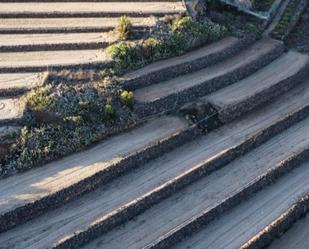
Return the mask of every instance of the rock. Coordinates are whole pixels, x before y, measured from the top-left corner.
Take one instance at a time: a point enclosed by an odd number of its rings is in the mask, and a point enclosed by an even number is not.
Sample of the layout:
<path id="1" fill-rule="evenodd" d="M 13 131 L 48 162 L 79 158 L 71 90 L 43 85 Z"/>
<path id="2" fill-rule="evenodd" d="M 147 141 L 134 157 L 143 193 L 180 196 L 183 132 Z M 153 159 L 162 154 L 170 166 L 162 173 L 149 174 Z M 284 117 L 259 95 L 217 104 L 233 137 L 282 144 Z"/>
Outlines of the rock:
<path id="1" fill-rule="evenodd" d="M 187 0 L 185 1 L 187 9 L 190 15 L 195 19 L 199 19 L 205 16 L 207 9 L 207 5 L 206 0 L 190 0 L 192 1 Z"/>
<path id="2" fill-rule="evenodd" d="M 62 118 L 59 114 L 54 113 L 46 111 L 40 110 L 36 110 L 38 111 L 35 111 L 36 120 L 39 122 L 46 123 L 56 123 L 61 122 Z"/>

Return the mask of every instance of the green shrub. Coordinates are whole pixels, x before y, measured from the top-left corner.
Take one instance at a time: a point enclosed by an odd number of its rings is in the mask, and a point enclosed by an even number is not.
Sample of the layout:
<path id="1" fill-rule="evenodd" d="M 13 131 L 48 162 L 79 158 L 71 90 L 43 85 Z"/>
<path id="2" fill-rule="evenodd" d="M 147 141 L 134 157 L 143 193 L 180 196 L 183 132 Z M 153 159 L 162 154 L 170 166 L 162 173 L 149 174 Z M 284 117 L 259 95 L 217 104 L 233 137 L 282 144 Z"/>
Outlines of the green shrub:
<path id="1" fill-rule="evenodd" d="M 115 71 L 120 72 L 123 70 L 131 68 L 137 64 L 138 62 L 138 54 L 136 46 L 133 44 L 124 42 L 120 42 L 120 43 L 115 44 L 108 47 L 107 52 L 108 54 L 114 62 Z"/>
<path id="2" fill-rule="evenodd" d="M 185 29 L 189 29 L 194 23 L 191 17 L 185 17 L 177 16 L 172 22 L 171 27 L 170 27 L 172 32 L 181 31 Z"/>
<path id="3" fill-rule="evenodd" d="M 147 60 L 152 60 L 160 56 L 160 53 L 162 49 L 162 44 L 160 40 L 154 37 L 151 37 L 143 41 L 142 46 L 142 51 L 143 55 L 142 56 Z"/>
<path id="4" fill-rule="evenodd" d="M 99 72 L 100 76 L 102 79 L 111 77 L 115 76 L 115 72 L 116 73 L 112 68 L 105 68 L 100 71 Z"/>
<path id="5" fill-rule="evenodd" d="M 8 160 L 8 164 L 1 169 L 3 175 L 3 171 L 14 170 L 23 171 L 34 167 L 39 164 L 53 160 L 78 150 L 97 140 L 99 133 L 95 131 L 92 127 L 82 124 L 77 125 L 75 122 L 67 122 L 63 124 L 49 124 L 38 127 L 30 128 L 26 127 L 22 129 L 21 134 L 17 142 L 14 146 L 14 152 Z"/>
<path id="6" fill-rule="evenodd" d="M 53 106 L 55 102 L 55 98 L 52 94 L 50 85 L 46 85 L 48 86 L 38 87 L 29 92 L 25 97 L 26 104 L 28 108 L 35 110 L 40 110 L 48 108 Z"/>
<path id="7" fill-rule="evenodd" d="M 108 103 L 104 105 L 104 119 L 108 121 L 110 121 L 114 118 L 115 114 L 115 112 L 111 104 L 109 103 Z"/>
<path id="8" fill-rule="evenodd" d="M 168 40 L 165 41 L 164 46 L 164 55 L 167 57 L 175 55 L 178 55 L 184 52 L 189 45 L 189 43 L 187 43 L 186 35 L 184 33 L 180 32 L 172 32 Z"/>
<path id="9" fill-rule="evenodd" d="M 129 107 L 133 107 L 134 101 L 134 93 L 131 91 L 123 91 L 122 93 L 121 91 L 120 98 L 121 102 L 125 105 Z"/>
<path id="10" fill-rule="evenodd" d="M 118 25 L 116 28 L 116 30 L 118 34 L 120 40 L 124 40 L 123 41 L 128 39 L 132 30 L 132 24 L 128 17 L 127 16 L 123 16 L 119 18 Z"/>

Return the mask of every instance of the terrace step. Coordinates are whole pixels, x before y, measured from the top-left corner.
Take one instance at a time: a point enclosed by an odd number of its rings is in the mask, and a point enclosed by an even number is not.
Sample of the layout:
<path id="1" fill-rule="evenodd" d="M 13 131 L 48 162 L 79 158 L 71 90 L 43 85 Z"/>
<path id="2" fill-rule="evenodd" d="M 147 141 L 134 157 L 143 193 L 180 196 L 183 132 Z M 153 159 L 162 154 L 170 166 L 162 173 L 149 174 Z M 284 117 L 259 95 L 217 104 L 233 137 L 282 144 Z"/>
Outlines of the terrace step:
<path id="1" fill-rule="evenodd" d="M 43 51 L 21 52 L 4 52 L 0 53 L 0 73 L 13 73 L 32 72 L 36 72 L 52 70 L 67 69 L 75 69 L 100 68 L 106 66 L 110 66 L 111 62 L 102 50 L 96 49 L 98 50 L 77 50 L 55 51 Z"/>
<path id="2" fill-rule="evenodd" d="M 199 232 L 175 246 L 178 249 L 208 249 L 219 248 L 230 249 L 239 248 L 259 232 L 274 221 L 279 217 L 304 195 L 308 193 L 309 189 L 309 161 L 281 178 L 272 185 L 259 192 L 254 196 L 227 212 L 221 217 L 213 221 Z M 298 241 L 291 239 L 289 243 L 295 245 L 288 247 L 273 247 L 278 248 L 301 249 L 301 246 L 294 246 L 301 241 L 300 238 L 306 234 L 309 235 L 309 229 L 300 233 Z M 300 242 L 304 245 L 306 243 Z M 302 248 L 306 249 L 307 247 Z"/>
<path id="3" fill-rule="evenodd" d="M 14 124 L 18 124 L 22 123 L 23 112 L 25 107 L 24 106 L 21 102 L 19 98 L 15 97 L 1 97 L 0 100 L 0 125 Z"/>
<path id="4" fill-rule="evenodd" d="M 152 15 L 157 16 L 163 16 L 169 14 L 174 14 L 185 13 L 186 9 L 181 1 L 173 2 L 154 2 L 156 1 L 148 2 L 136 2 L 132 1 L 128 2 L 117 1 L 117 2 L 64 2 L 39 2 L 19 3 L 13 2 L 0 3 L 0 18 L 25 18 L 27 17 L 32 18 L 36 17 L 39 18 L 62 17 L 117 17 L 125 15 L 135 17 L 147 17 Z"/>
<path id="5" fill-rule="evenodd" d="M 256 43 L 252 46 L 233 57 L 210 67 L 202 69 L 202 70 L 153 85 L 139 89 L 135 93 L 135 97 L 137 102 L 141 103 L 140 108 L 137 108 L 137 112 L 142 116 L 160 112 L 172 108 L 176 108 L 183 104 L 187 103 L 221 88 L 236 82 L 248 76 L 269 63 L 278 57 L 283 53 L 283 44 L 277 41 L 269 39 L 265 39 Z"/>
<path id="6" fill-rule="evenodd" d="M 309 119 L 307 118 L 276 136 L 264 144 L 230 163 L 223 168 L 208 176 L 197 181 L 131 220 L 124 226 L 120 226 L 98 238 L 82 248 L 124 248 L 123 245 L 128 249 L 133 248 L 169 248 L 187 234 L 192 233 L 196 230 L 203 224 L 218 216 L 225 210 L 245 199 L 258 190 L 262 188 L 287 171 L 297 166 L 301 157 L 308 159 L 309 141 Z M 308 190 L 308 181 L 306 185 L 301 186 L 303 191 Z M 59 248 L 64 248 L 69 244 L 65 244 Z M 307 170 L 303 172 L 309 173 Z"/>
<path id="7" fill-rule="evenodd" d="M 72 33 L 91 32 L 105 32 L 113 30 L 118 24 L 120 18 L 113 18 L 109 17 L 107 18 L 18 18 L 0 19 L 0 30 L 1 34 L 26 33 L 64 33 L 68 32 Z M 146 18 L 130 18 L 134 29 L 146 29 L 154 26 L 155 24 L 156 18 L 152 17 Z"/>
<path id="8" fill-rule="evenodd" d="M 117 36 L 110 33 L 68 33 L 64 34 L 2 34 L 0 37 L 0 52 L 22 52 L 29 51 L 66 50 L 89 49 L 97 49 L 104 48 L 117 41 L 118 40 Z"/>
<path id="9" fill-rule="evenodd" d="M 131 131 L 112 137 L 85 151 L 68 156 L 62 159 L 25 173 L 9 177 L 0 181 L 0 232 L 18 223 L 40 214 L 45 209 L 51 209 L 55 206 L 63 204 L 69 200 L 104 183 L 109 181 L 114 177 L 118 175 L 159 154 L 173 146 L 174 140 L 189 139 L 182 131 L 188 126 L 184 120 L 174 117 L 161 117 Z M 195 133 L 191 129 L 190 136 L 192 137 Z"/>
<path id="10" fill-rule="evenodd" d="M 255 39 L 255 37 L 247 37 L 241 38 L 231 37 L 227 37 L 218 41 L 194 50 L 183 55 L 155 62 L 142 68 L 126 74 L 121 79 L 125 88 L 130 90 L 134 90 L 153 84 L 168 80 L 188 73 L 193 72 L 212 65 L 224 60 L 228 56 L 232 56 L 249 46 Z"/>
<path id="11" fill-rule="evenodd" d="M 12 96 L 19 95 L 37 86 L 39 86 L 43 84 L 48 76 L 47 73 L 15 73 L 11 74 L 0 74 L 0 96 Z"/>
<path id="12" fill-rule="evenodd" d="M 300 220 L 289 230 L 279 239 L 274 241 L 268 248 L 269 249 L 300 249 L 307 249 L 309 244 L 309 215 L 307 214 L 304 218 Z M 306 166 L 309 168 L 309 165 Z"/>
<path id="13" fill-rule="evenodd" d="M 125 87 L 130 89 L 139 87 L 149 84 L 161 79 L 165 76 L 169 77 L 183 74 L 189 71 L 197 70 L 205 66 L 213 64 L 224 59 L 226 55 L 232 55 L 241 50 L 254 40 L 251 38 L 245 38 L 240 40 L 233 37 L 229 37 L 220 41 L 197 50 L 196 52 L 189 52 L 182 56 L 169 59 L 162 63 L 163 67 L 159 66 L 155 63 L 151 65 L 144 70 L 135 72 L 127 75 L 123 79 Z M 94 50 L 88 50 L 48 51 L 33 51 L 21 53 L 22 52 L 0 52 L 0 73 L 17 72 L 37 72 L 46 70 L 73 69 L 94 69 L 106 66 L 110 66 L 111 62 L 102 50 L 96 49 Z"/>
<path id="14" fill-rule="evenodd" d="M 171 78 L 183 75 L 217 63 L 223 60 L 228 56 L 234 55 L 246 48 L 257 39 L 253 36 L 243 37 L 244 38 L 229 37 L 223 38 L 223 39 L 179 56 L 178 56 L 152 63 L 149 65 L 135 71 L 128 73 L 121 77 L 118 78 L 124 88 L 131 91 Z M 53 80 L 64 82 L 87 82 L 101 79 L 99 74 L 95 70 L 92 69 L 88 70 L 84 70 L 82 75 L 72 71 L 64 75 L 59 74 L 59 72 L 51 73 L 49 74 Z"/>
<path id="15" fill-rule="evenodd" d="M 304 117 L 308 114 L 309 108 L 308 98 L 309 94 L 309 86 L 305 84 L 284 95 L 265 108 L 212 132 L 207 135 L 174 150 L 162 156 L 98 189 L 70 203 L 63 207 L 47 213 L 27 223 L 0 235 L 0 244 L 6 244 L 12 248 L 26 248 L 30 246 L 34 248 L 46 248 L 59 243 L 65 248 L 75 247 L 102 232 L 135 215 L 189 183 L 198 179 L 221 167 L 226 163 L 243 154 Z M 11 196 L 36 197 L 33 187 L 20 194 L 17 189 L 9 185 L 20 181 L 10 178 L 0 185 L 0 189 L 4 189 L 1 198 L 2 205 L 1 213 L 9 212 L 17 207 L 10 203 Z M 38 183 L 21 181 L 24 186 L 28 184 L 44 190 L 49 189 L 50 182 L 44 185 Z M 17 217 L 24 217 L 31 213 L 31 207 L 27 207 Z M 9 217 L 2 216 L 1 228 L 8 223 Z M 6 188 L 13 189 L 13 192 L 7 192 Z M 37 201 L 35 205 L 41 205 L 41 201 Z M 19 205 L 27 205 L 27 201 Z M 31 178 L 35 172 L 31 171 Z M 56 186 L 57 182 L 51 184 Z M 106 248 L 115 248 L 111 246 Z"/>
<path id="16" fill-rule="evenodd" d="M 292 51 L 286 53 L 268 65 L 246 78 L 238 82 L 213 93 L 205 98 L 220 112 L 219 117 L 225 123 L 251 109 L 270 100 L 299 83 L 304 77 L 304 73 L 306 73 L 308 77 L 309 63 L 309 56 Z"/>

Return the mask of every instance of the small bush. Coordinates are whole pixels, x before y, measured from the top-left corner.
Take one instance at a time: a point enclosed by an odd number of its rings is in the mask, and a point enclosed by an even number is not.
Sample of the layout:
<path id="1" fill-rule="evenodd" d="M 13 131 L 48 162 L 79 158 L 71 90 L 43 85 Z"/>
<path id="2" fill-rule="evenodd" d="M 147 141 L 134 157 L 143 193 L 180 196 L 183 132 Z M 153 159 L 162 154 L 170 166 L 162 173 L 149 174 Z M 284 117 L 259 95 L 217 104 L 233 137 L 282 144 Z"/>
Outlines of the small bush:
<path id="1" fill-rule="evenodd" d="M 119 18 L 118 25 L 116 28 L 117 34 L 118 32 L 119 39 L 123 41 L 128 39 L 132 30 L 132 24 L 128 17 L 127 16 L 123 16 Z"/>
<path id="2" fill-rule="evenodd" d="M 191 17 L 183 17 L 179 16 L 172 20 L 171 27 L 172 32 L 181 31 L 185 29 L 186 29 L 190 28 L 193 24 L 194 23 Z"/>
<path id="3" fill-rule="evenodd" d="M 138 62 L 138 55 L 136 47 L 134 44 L 124 42 L 120 42 L 120 43 L 115 44 L 108 47 L 107 52 L 109 56 L 113 59 L 114 63 L 115 70 L 118 72 L 132 67 L 132 65 L 136 65 Z"/>
<path id="4" fill-rule="evenodd" d="M 147 39 L 142 43 L 142 49 L 143 57 L 147 60 L 152 60 L 160 56 L 160 53 L 162 49 L 162 44 L 160 40 L 156 38 L 152 37 L 151 37 Z"/>
<path id="5" fill-rule="evenodd" d="M 23 128 L 19 138 L 13 149 L 14 152 L 8 160 L 8 164 L 0 170 L 3 175 L 6 171 L 15 170 L 20 171 L 24 171 L 38 165 L 38 164 L 50 161 L 68 154 L 88 145 L 93 142 L 98 138 L 99 134 L 91 127 L 83 124 L 77 125 L 73 122 L 65 122 L 67 123 L 57 125 L 53 124 L 43 125 L 45 126 L 31 128 L 27 127 Z"/>
<path id="6" fill-rule="evenodd" d="M 106 103 L 108 104 L 105 104 L 104 109 L 104 118 L 106 121 L 110 121 L 114 118 L 115 114 L 115 112 L 111 104 L 110 103 Z"/>
<path id="7" fill-rule="evenodd" d="M 48 86 L 40 87 L 36 88 L 29 92 L 25 97 L 26 104 L 28 108 L 35 110 L 40 110 L 52 107 L 54 105 L 55 101 L 55 97 L 53 96 L 52 95 L 51 90 L 51 86 L 50 85 L 46 85 Z"/>
<path id="8" fill-rule="evenodd" d="M 134 101 L 134 93 L 131 91 L 123 91 L 120 95 L 120 99 L 123 104 L 131 108 L 133 107 Z"/>

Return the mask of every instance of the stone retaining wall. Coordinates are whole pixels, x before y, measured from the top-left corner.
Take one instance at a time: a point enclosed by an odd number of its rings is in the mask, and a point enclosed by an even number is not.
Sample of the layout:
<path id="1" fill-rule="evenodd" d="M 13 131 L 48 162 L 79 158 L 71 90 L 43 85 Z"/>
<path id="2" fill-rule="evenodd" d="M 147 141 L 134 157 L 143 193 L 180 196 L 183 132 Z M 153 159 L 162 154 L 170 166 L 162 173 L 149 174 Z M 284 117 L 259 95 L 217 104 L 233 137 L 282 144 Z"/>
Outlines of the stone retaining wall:
<path id="1" fill-rule="evenodd" d="M 199 129 L 194 124 L 194 126 L 179 132 L 167 138 L 150 145 L 148 147 L 134 153 L 124 158 L 119 162 L 111 165 L 103 170 L 79 182 L 59 191 L 36 201 L 17 208 L 0 216 L 0 232 L 3 232 L 12 228 L 21 223 L 23 223 L 31 219 L 57 207 L 61 206 L 68 202 L 73 200 L 84 194 L 93 190 L 109 182 L 119 176 L 136 168 L 178 146 L 193 139 L 201 134 Z"/>
<path id="2" fill-rule="evenodd" d="M 265 129 L 260 131 L 245 141 L 207 162 L 203 163 L 198 167 L 179 178 L 174 179 L 160 188 L 146 194 L 141 198 L 135 200 L 131 203 L 115 211 L 108 217 L 104 220 L 92 225 L 85 230 L 73 235 L 57 245 L 56 248 L 61 249 L 76 248 L 101 235 L 109 231 L 115 227 L 125 222 L 178 191 L 187 185 L 221 168 L 236 158 L 257 147 L 274 136 L 295 123 L 307 117 L 309 113 L 309 105 L 304 108 L 284 118 L 276 123 Z M 294 167 L 305 158 L 309 157 L 305 152 L 289 159 L 280 167 L 272 172 L 270 179 L 267 177 L 263 178 L 255 185 L 229 200 L 224 204 L 214 211 L 206 215 L 214 218 L 222 212 L 222 207 L 228 209 L 236 204 L 265 185 L 270 184 L 272 180 Z M 170 245 L 178 241 L 179 237 L 175 233 L 175 237 L 168 238 L 168 242 L 161 242 L 153 248 L 170 248 Z M 184 230 L 190 233 L 194 231 L 197 227 L 193 224 Z M 185 236 L 181 232 L 180 236 Z M 197 223 L 200 222 L 198 218 Z"/>
<path id="3" fill-rule="evenodd" d="M 227 108 L 219 110 L 219 118 L 223 123 L 227 123 L 234 119 L 255 108 L 270 101 L 280 95 L 290 90 L 298 84 L 299 84 L 309 77 L 309 63 L 296 74 L 267 89 L 266 89 L 253 97 L 243 102 L 233 105 L 227 107 Z"/>
<path id="4" fill-rule="evenodd" d="M 235 55 L 256 41 L 256 36 L 254 35 L 247 36 L 239 39 L 239 41 L 232 46 L 225 49 L 201 58 L 199 58 L 193 61 L 185 62 L 184 63 L 166 67 L 158 71 L 152 72 L 144 76 L 130 80 L 125 80 L 121 82 L 124 88 L 131 91 L 142 88 L 147 86 L 165 81 L 186 74 L 191 73 L 210 66 L 220 62 L 227 58 Z"/>
<path id="5" fill-rule="evenodd" d="M 286 231 L 296 222 L 309 211 L 309 193 L 304 196 L 297 202 L 289 208 L 286 212 L 255 236 L 249 241 L 239 249 L 258 249 L 263 248 L 269 245 L 275 238 L 279 237 Z"/>
<path id="6" fill-rule="evenodd" d="M 187 89 L 181 91 L 156 100 L 152 102 L 146 103 L 137 103 L 135 107 L 135 112 L 139 117 L 143 117 L 166 111 L 167 110 L 174 110 L 187 103 L 193 101 L 210 93 L 220 89 L 236 82 L 250 75 L 280 56 L 283 52 L 285 48 L 282 44 L 282 46 L 278 46 L 271 52 L 266 56 L 260 58 L 253 63 L 244 66 L 224 75 L 215 78 Z"/>

